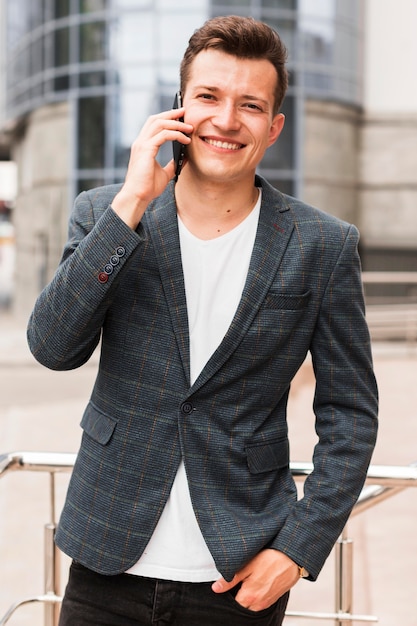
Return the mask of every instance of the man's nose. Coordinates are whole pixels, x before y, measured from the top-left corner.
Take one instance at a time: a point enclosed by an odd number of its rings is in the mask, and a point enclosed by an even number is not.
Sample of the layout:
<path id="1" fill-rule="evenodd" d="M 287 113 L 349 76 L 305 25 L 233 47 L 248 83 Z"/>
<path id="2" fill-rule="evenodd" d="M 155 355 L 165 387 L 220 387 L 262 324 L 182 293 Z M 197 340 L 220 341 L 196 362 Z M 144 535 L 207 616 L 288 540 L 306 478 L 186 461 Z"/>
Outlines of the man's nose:
<path id="1" fill-rule="evenodd" d="M 223 102 L 219 107 L 216 113 L 215 118 L 213 121 L 219 128 L 231 130 L 238 130 L 240 126 L 240 121 L 238 111 L 234 103 L 230 102 Z"/>

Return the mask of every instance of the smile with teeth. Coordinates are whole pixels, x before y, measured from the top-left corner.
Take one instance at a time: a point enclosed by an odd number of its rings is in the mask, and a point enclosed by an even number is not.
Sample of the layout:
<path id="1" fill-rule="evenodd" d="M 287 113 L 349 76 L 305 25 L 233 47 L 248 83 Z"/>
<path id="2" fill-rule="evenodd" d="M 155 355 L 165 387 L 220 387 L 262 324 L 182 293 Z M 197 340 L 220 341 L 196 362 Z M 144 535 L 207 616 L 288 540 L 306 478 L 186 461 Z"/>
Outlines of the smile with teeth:
<path id="1" fill-rule="evenodd" d="M 234 143 L 217 140 L 212 139 L 208 138 L 204 138 L 204 141 L 210 145 L 219 148 L 231 150 L 238 150 L 244 147 L 242 146 L 244 145 Z"/>

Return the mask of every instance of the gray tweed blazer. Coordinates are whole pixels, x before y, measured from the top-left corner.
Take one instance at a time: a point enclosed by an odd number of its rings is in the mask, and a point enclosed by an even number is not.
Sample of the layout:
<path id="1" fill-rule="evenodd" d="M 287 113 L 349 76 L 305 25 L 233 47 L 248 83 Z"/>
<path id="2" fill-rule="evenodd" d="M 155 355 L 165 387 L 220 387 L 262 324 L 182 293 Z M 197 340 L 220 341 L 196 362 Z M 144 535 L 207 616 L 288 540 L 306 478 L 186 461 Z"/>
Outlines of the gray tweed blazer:
<path id="1" fill-rule="evenodd" d="M 50 369 L 65 370 L 83 366 L 101 340 L 101 357 L 96 383 L 81 422 L 83 436 L 57 532 L 57 545 L 73 559 L 102 574 L 119 574 L 134 564 L 142 554 L 167 500 L 180 460 L 184 460 L 196 518 L 219 571 L 227 580 L 264 546 L 281 550 L 307 569 L 315 580 L 344 525 L 364 483 L 377 433 L 377 390 L 372 367 L 370 340 L 364 315 L 357 228 L 282 194 L 258 177 L 263 193 L 259 226 L 243 295 L 229 330 L 194 384 L 190 385 L 187 313 L 173 183 L 149 206 L 137 230 L 133 231 L 112 211 L 111 202 L 120 187 L 108 186 L 80 194 L 70 219 L 69 239 L 56 275 L 37 300 L 28 325 L 28 341 L 35 358 Z M 306 482 L 304 496 L 299 501 L 289 467 L 290 454 L 287 427 L 287 402 L 291 381 L 310 350 L 316 378 L 314 406 L 318 441 L 313 454 L 314 470 Z"/>

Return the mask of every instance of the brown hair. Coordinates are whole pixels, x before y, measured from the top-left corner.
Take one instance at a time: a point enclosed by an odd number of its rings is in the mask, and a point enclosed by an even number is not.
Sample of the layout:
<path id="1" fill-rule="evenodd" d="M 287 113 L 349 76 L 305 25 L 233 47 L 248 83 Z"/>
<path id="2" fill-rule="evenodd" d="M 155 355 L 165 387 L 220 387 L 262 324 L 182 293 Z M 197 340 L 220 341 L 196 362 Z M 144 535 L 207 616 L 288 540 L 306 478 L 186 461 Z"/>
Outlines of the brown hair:
<path id="1" fill-rule="evenodd" d="M 211 48 L 217 49 L 240 58 L 255 59 L 265 59 L 271 62 L 277 73 L 277 80 L 275 91 L 274 114 L 278 112 L 284 98 L 288 84 L 288 75 L 285 65 L 287 58 L 287 51 L 276 31 L 266 24 L 253 18 L 230 15 L 215 17 L 205 22 L 202 27 L 195 31 L 191 37 L 180 67 L 180 75 L 181 89 L 184 93 L 189 77 L 190 67 L 195 57 L 202 51 Z"/>

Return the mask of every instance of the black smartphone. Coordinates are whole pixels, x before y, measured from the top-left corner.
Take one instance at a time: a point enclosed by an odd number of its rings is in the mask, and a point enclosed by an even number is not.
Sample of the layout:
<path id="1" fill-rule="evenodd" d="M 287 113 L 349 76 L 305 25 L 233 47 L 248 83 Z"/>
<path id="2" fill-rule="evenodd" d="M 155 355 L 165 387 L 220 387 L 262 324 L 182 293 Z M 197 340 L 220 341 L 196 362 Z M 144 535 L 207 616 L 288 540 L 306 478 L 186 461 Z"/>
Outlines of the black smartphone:
<path id="1" fill-rule="evenodd" d="M 177 181 L 183 165 L 185 157 L 185 145 L 177 141 L 173 141 L 173 156 L 175 164 L 175 175 L 174 180 Z M 174 109 L 182 107 L 182 102 L 181 93 L 177 92 L 175 96 L 173 107 Z M 180 117 L 180 121 L 184 121 L 184 117 Z"/>

